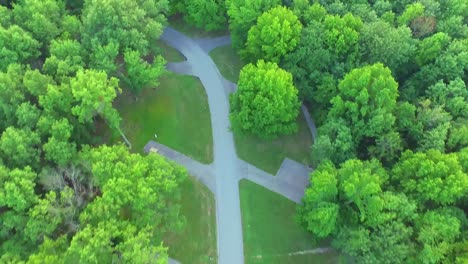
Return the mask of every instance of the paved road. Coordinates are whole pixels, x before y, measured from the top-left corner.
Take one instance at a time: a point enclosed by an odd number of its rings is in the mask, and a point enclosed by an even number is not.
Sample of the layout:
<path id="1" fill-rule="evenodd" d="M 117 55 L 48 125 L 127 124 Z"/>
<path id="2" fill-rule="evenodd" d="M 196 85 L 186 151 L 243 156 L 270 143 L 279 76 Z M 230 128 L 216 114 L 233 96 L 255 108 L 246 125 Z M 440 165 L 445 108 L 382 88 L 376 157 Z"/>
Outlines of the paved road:
<path id="1" fill-rule="evenodd" d="M 187 58 L 187 62 L 191 67 L 191 73 L 199 78 L 206 90 L 211 116 L 211 123 L 213 131 L 214 158 L 213 167 L 214 174 L 216 178 L 216 206 L 218 245 L 218 262 L 222 264 L 228 263 L 239 264 L 244 263 L 243 245 L 238 180 L 236 177 L 239 173 L 238 159 L 236 154 L 233 136 L 229 129 L 230 125 L 229 118 L 229 105 L 228 98 L 224 90 L 224 82 L 215 64 L 204 49 L 198 45 L 198 43 L 171 28 L 166 28 L 161 38 L 182 53 Z"/>

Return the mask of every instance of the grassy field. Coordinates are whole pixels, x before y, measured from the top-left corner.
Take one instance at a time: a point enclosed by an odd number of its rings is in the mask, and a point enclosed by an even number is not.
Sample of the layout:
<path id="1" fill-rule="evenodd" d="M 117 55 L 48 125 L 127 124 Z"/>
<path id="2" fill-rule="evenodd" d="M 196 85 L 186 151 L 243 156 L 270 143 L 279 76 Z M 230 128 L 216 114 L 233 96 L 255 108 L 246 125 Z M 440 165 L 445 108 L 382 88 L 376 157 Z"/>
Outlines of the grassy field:
<path id="1" fill-rule="evenodd" d="M 169 18 L 169 24 L 175 29 L 181 32 L 190 37 L 195 38 L 208 38 L 228 35 L 229 33 L 226 24 L 226 28 L 221 30 L 213 31 L 208 32 L 202 29 L 197 28 L 186 23 L 180 15 L 174 15 Z"/>
<path id="2" fill-rule="evenodd" d="M 157 45 L 160 48 L 162 56 L 169 62 L 181 62 L 186 60 L 186 58 L 179 52 L 174 48 L 173 48 L 168 45 L 163 41 L 162 40 L 158 40 Z"/>
<path id="3" fill-rule="evenodd" d="M 165 245 L 169 246 L 169 255 L 182 263 L 192 263 L 196 264 L 217 263 L 217 257 L 216 214 L 214 195 L 204 186 L 193 177 L 189 177 L 181 186 L 182 196 L 182 203 L 181 212 L 186 218 L 187 222 L 182 232 L 169 234 L 164 238 Z"/>
<path id="4" fill-rule="evenodd" d="M 341 259 L 337 253 L 332 251 L 322 254 L 307 253 L 307 251 L 319 247 L 314 245 L 312 235 L 304 230 L 295 220 L 296 204 L 280 195 L 270 191 L 261 186 L 246 180 L 240 180 L 240 197 L 242 216 L 245 263 L 260 263 L 277 264 L 289 263 L 300 264 L 304 263 L 312 264 L 316 263 L 319 264 L 340 263 Z"/>
<path id="5" fill-rule="evenodd" d="M 223 77 L 232 82 L 237 83 L 238 81 L 240 71 L 244 64 L 240 59 L 236 51 L 232 47 L 231 45 L 225 45 L 227 46 L 222 46 L 215 49 L 211 51 L 209 55 L 210 55 L 213 61 L 214 61 Z"/>
<path id="6" fill-rule="evenodd" d="M 144 145 L 150 140 L 154 140 L 157 133 L 157 141 L 201 162 L 208 164 L 213 161 L 213 145 L 211 124 L 207 98 L 203 87 L 197 78 L 171 73 L 167 73 L 160 81 L 160 86 L 154 89 L 145 89 L 136 101 L 129 92 L 125 92 L 117 98 L 115 104 L 122 118 L 122 129 L 132 144 L 133 151 L 142 153 Z"/>
<path id="7" fill-rule="evenodd" d="M 240 158 L 271 174 L 275 175 L 281 164 L 286 157 L 307 165 L 310 163 L 310 148 L 312 144 L 312 138 L 308 127 L 302 113 L 298 116 L 298 122 L 299 128 L 297 134 L 286 136 L 282 136 L 273 140 L 265 140 L 252 135 L 245 135 L 235 130 L 234 136 L 237 153 Z"/>

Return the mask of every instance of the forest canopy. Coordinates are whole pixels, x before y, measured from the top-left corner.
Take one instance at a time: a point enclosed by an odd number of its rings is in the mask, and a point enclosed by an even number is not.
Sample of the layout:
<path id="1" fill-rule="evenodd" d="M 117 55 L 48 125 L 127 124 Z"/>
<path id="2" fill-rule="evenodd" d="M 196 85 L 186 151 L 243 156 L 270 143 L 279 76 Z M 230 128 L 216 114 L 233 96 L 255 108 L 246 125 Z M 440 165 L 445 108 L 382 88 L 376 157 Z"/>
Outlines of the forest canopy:
<path id="1" fill-rule="evenodd" d="M 376 0 L 370 1 L 282 0 L 0 0 L 0 188 L 0 263 L 106 263 L 167 263 L 167 248 L 161 241 L 165 233 L 180 228 L 185 220 L 179 214 L 180 184 L 187 175 L 186 171 L 156 154 L 143 155 L 132 153 L 123 145 L 105 146 L 98 136 L 99 125 L 120 133 L 121 117 L 112 102 L 125 89 L 137 96 L 144 89 L 158 85 L 166 63 L 155 43 L 161 36 L 169 15 L 180 16 L 185 23 L 208 31 L 229 30 L 233 47 L 246 64 L 241 71 L 238 91 L 231 96 L 231 121 L 244 132 L 267 138 L 294 133 L 300 104 L 309 108 L 319 130 L 309 156 L 315 169 L 296 217 L 317 241 L 330 241 L 332 246 L 358 263 L 464 263 L 468 262 L 468 99 L 468 2 L 464 0 Z"/>

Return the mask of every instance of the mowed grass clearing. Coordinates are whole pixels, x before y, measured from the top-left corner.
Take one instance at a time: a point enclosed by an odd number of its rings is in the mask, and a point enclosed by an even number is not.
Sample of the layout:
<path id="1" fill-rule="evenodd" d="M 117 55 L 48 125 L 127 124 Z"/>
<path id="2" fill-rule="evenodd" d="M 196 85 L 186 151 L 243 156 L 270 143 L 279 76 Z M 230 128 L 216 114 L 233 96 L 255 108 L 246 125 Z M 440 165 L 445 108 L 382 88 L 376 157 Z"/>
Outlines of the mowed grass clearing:
<path id="1" fill-rule="evenodd" d="M 282 264 L 286 263 L 303 264 L 323 264 L 342 263 L 341 257 L 336 252 L 332 251 L 325 253 L 306 253 L 318 247 L 314 242 L 312 235 L 302 228 L 295 220 L 296 208 L 296 204 L 286 198 L 248 180 L 241 180 L 239 184 L 241 204 L 244 248 L 245 263 L 255 263 Z"/>
<path id="2" fill-rule="evenodd" d="M 169 247 L 169 256 L 183 263 L 192 263 L 196 264 L 217 263 L 217 246 L 216 223 L 216 212 L 214 196 L 209 189 L 192 177 L 188 177 L 181 186 L 182 199 L 181 212 L 186 217 L 186 224 L 184 228 L 181 232 L 168 234 L 164 239 L 165 244 Z"/>
<path id="3" fill-rule="evenodd" d="M 122 129 L 131 143 L 133 151 L 142 153 L 145 145 L 151 140 L 155 140 L 200 162 L 207 164 L 213 162 L 213 142 L 209 108 L 205 91 L 199 80 L 193 77 L 171 73 L 167 73 L 160 80 L 160 85 L 156 88 L 143 90 L 136 100 L 130 92 L 126 91 L 116 99 L 115 105 L 122 118 Z"/>
<path id="4" fill-rule="evenodd" d="M 275 175 L 286 157 L 306 165 L 310 165 L 310 148 L 313 143 L 311 134 L 306 122 L 302 113 L 298 117 L 298 130 L 295 134 L 291 135 L 282 136 L 276 139 L 263 139 L 256 136 L 242 133 L 239 131 L 234 131 L 234 136 L 237 154 L 240 158 L 265 171 L 274 175 Z"/>
<path id="5" fill-rule="evenodd" d="M 232 82 L 237 83 L 239 78 L 239 74 L 241 69 L 244 65 L 236 51 L 232 48 L 231 44 L 213 49 L 209 54 L 213 61 L 214 61 L 223 77 Z"/>
<path id="6" fill-rule="evenodd" d="M 178 51 L 174 48 L 165 43 L 163 40 L 158 40 L 157 42 L 157 46 L 158 46 L 161 52 L 161 55 L 169 62 L 181 62 L 186 60 L 186 58 Z"/>

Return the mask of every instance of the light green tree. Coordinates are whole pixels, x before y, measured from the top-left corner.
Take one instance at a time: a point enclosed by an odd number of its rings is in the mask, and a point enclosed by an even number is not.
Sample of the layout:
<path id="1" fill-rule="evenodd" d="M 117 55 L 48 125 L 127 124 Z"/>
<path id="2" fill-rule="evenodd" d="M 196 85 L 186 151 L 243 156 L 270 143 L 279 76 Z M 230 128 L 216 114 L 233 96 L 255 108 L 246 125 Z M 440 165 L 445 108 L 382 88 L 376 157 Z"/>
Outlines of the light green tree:
<path id="1" fill-rule="evenodd" d="M 399 182 L 400 187 L 402 191 L 422 204 L 428 202 L 440 205 L 454 204 L 459 199 L 463 197 L 467 194 L 468 186 L 468 175 L 461 167 L 456 154 L 445 154 L 435 150 L 430 150 L 426 152 L 420 152 L 414 153 L 408 150 L 404 152 L 400 160 L 392 170 L 392 179 Z"/>
<path id="2" fill-rule="evenodd" d="M 161 56 L 154 57 L 152 65 L 146 61 L 142 59 L 140 53 L 137 51 L 129 51 L 124 52 L 124 57 L 126 73 L 122 78 L 129 88 L 136 96 L 145 88 L 155 87 L 159 85 L 159 79 L 161 75 L 165 72 L 165 59 Z"/>
<path id="3" fill-rule="evenodd" d="M 301 23 L 293 12 L 287 8 L 282 6 L 278 6 L 267 11 L 259 17 L 256 24 L 249 30 L 245 50 L 242 51 L 244 61 L 254 62 L 260 59 L 277 63 L 279 63 L 281 58 L 296 47 L 299 41 L 302 28 Z"/>
<path id="4" fill-rule="evenodd" d="M 0 71 L 5 71 L 10 64 L 17 63 L 27 63 L 34 59 L 38 58 L 41 52 L 39 51 L 41 44 L 36 40 L 27 32 L 18 26 L 17 25 L 13 25 L 7 28 L 0 25 L 0 45 L 2 48 L 0 51 Z"/>
<path id="5" fill-rule="evenodd" d="M 345 76 L 343 80 L 339 83 L 339 94 L 332 99 L 332 107 L 329 114 L 329 118 L 343 118 L 350 127 L 356 144 L 365 137 L 375 138 L 380 136 L 391 130 L 395 121 L 393 113 L 398 95 L 398 84 L 393 78 L 390 69 L 379 63 L 353 70 Z"/>
<path id="6" fill-rule="evenodd" d="M 62 17 L 65 12 L 65 7 L 63 1 L 49 0 L 21 0 L 14 4 L 13 13 L 15 22 L 20 26 L 31 33 L 33 37 L 41 43 L 41 46 L 47 46 L 54 38 L 60 34 L 60 25 Z"/>
<path id="7" fill-rule="evenodd" d="M 277 64 L 260 60 L 256 65 L 252 64 L 248 64 L 241 70 L 238 85 L 238 90 L 230 97 L 231 113 L 230 117 L 235 126 L 243 131 L 254 134 L 261 137 L 275 137 L 284 134 L 291 134 L 298 130 L 296 121 L 299 113 L 299 109 L 298 92 L 293 83 L 291 74 L 279 68 Z"/>
<path id="8" fill-rule="evenodd" d="M 163 0 L 159 1 L 155 0 L 109 0 L 89 0 L 85 1 L 81 16 L 83 24 L 82 31 L 82 43 L 85 49 L 92 55 L 94 52 L 95 47 L 104 47 L 112 42 L 117 43 L 121 54 L 128 49 L 139 51 L 143 56 L 147 55 L 152 49 L 153 45 L 162 33 L 166 20 L 164 15 L 168 10 L 169 6 L 167 0 Z"/>
<path id="9" fill-rule="evenodd" d="M 50 56 L 45 61 L 43 67 L 43 71 L 47 74 L 55 77 L 59 81 L 63 81 L 68 79 L 68 77 L 74 76 L 76 72 L 84 67 L 84 63 L 81 55 L 82 51 L 81 46 L 79 42 L 74 40 L 63 40 L 57 41 L 53 40 L 50 46 Z"/>
<path id="10" fill-rule="evenodd" d="M 2 157 L 6 164 L 12 168 L 21 168 L 29 165 L 35 168 L 39 165 L 40 154 L 40 150 L 38 148 L 41 142 L 39 137 L 37 133 L 33 131 L 24 129 L 24 130 L 13 127 L 8 127 L 3 133 L 0 138 L 0 152 Z"/>
<path id="11" fill-rule="evenodd" d="M 229 19 L 229 26 L 231 34 L 232 44 L 237 50 L 241 50 L 245 47 L 245 43 L 247 39 L 248 32 L 252 26 L 254 26 L 256 22 L 258 17 L 264 12 L 280 4 L 282 2 L 279 0 L 226 0 L 227 12 Z"/>

